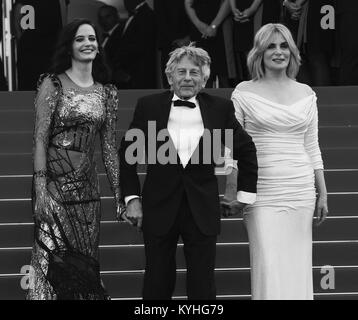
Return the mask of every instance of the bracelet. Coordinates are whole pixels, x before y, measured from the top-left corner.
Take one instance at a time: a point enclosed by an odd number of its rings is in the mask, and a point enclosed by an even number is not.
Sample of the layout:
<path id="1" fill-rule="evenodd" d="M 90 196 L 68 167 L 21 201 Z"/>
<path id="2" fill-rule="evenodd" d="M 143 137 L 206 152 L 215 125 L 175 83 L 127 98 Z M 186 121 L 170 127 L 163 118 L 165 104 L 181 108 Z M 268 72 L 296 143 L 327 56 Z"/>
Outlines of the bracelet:
<path id="1" fill-rule="evenodd" d="M 47 177 L 47 170 L 45 169 L 40 169 L 42 170 L 35 171 L 33 175 L 36 178 L 40 178 Z"/>

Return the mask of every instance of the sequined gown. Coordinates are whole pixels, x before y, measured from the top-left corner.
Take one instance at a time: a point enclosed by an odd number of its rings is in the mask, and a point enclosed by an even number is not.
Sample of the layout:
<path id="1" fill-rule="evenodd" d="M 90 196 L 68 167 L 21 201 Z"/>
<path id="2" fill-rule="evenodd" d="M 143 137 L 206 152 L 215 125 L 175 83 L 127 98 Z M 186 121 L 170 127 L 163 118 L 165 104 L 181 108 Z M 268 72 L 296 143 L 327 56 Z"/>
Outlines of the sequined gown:
<path id="1" fill-rule="evenodd" d="M 94 158 L 95 142 L 96 135 L 100 134 L 103 158 L 109 180 L 117 206 L 120 201 L 119 176 L 119 165 L 116 144 L 115 127 L 118 104 L 117 91 L 115 87 L 111 85 L 104 86 L 98 83 L 86 88 L 79 87 L 65 74 L 43 76 L 40 80 L 35 103 L 36 114 L 34 136 L 34 143 L 41 143 L 45 147 L 47 172 L 46 187 L 49 196 L 56 202 L 51 214 L 55 222 L 53 225 L 35 220 L 35 240 L 32 253 L 31 264 L 34 269 L 34 281 L 28 293 L 28 299 L 54 299 L 58 298 L 46 277 L 49 260 L 49 253 L 60 250 L 71 250 L 98 259 L 98 253 L 100 222 L 100 197 L 99 186 Z M 40 182 L 34 179 L 33 205 L 41 189 Z M 96 295 L 86 296 L 79 292 L 74 299 L 99 299 Z"/>

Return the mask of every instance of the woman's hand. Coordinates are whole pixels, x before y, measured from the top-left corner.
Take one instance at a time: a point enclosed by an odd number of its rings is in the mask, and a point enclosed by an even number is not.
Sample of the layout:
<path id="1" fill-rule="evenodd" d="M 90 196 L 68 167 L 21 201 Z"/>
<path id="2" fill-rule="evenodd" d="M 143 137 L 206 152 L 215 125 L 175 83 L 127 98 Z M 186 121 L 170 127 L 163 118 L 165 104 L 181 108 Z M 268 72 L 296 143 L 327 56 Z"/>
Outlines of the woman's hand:
<path id="1" fill-rule="evenodd" d="M 202 35 L 202 38 L 207 38 L 209 36 L 207 32 L 207 31 L 209 27 L 206 23 L 199 21 L 201 22 L 198 22 L 196 26 L 198 30 Z"/>
<path id="2" fill-rule="evenodd" d="M 116 220 L 119 222 L 125 221 L 126 205 L 121 202 L 119 202 L 116 206 Z"/>
<path id="3" fill-rule="evenodd" d="M 248 10 L 250 9 L 246 9 L 243 11 L 242 12 L 237 9 L 236 10 L 238 11 L 235 11 L 234 16 L 234 20 L 240 23 L 244 23 L 249 21 L 249 17 L 251 12 Z"/>
<path id="4" fill-rule="evenodd" d="M 36 193 L 36 198 L 33 217 L 37 221 L 41 223 L 46 223 L 50 225 L 54 225 L 55 224 L 52 213 L 56 210 L 56 203 L 46 189 Z"/>
<path id="5" fill-rule="evenodd" d="M 316 203 L 316 208 L 315 213 L 316 211 L 316 215 L 317 221 L 316 219 L 315 225 L 318 226 L 322 224 L 325 220 L 327 218 L 328 212 L 327 196 L 325 195 L 319 195 L 317 200 Z"/>
<path id="6" fill-rule="evenodd" d="M 302 10 L 302 6 L 299 5 L 294 2 L 292 2 L 285 0 L 283 4 L 286 7 L 290 14 L 291 18 L 291 19 L 295 20 L 299 20 L 301 15 Z"/>

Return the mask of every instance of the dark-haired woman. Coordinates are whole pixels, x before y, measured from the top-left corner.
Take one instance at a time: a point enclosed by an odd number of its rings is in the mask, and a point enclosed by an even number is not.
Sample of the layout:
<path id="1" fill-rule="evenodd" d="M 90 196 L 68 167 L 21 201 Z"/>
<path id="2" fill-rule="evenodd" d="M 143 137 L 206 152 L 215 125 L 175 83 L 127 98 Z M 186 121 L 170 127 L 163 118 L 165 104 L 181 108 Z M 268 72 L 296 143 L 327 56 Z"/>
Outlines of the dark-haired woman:
<path id="1" fill-rule="evenodd" d="M 97 31 L 89 20 L 75 20 L 64 28 L 60 37 L 54 60 L 52 73 L 41 77 L 35 102 L 34 159 L 33 202 L 35 229 L 35 239 L 31 262 L 33 268 L 28 299 L 105 299 L 107 295 L 100 279 L 98 260 L 99 230 L 100 224 L 100 200 L 99 187 L 94 159 L 95 137 L 100 133 L 104 163 L 114 195 L 118 213 L 122 207 L 120 199 L 119 170 L 115 131 L 118 102 L 116 87 L 107 83 L 107 73 L 98 43 Z"/>

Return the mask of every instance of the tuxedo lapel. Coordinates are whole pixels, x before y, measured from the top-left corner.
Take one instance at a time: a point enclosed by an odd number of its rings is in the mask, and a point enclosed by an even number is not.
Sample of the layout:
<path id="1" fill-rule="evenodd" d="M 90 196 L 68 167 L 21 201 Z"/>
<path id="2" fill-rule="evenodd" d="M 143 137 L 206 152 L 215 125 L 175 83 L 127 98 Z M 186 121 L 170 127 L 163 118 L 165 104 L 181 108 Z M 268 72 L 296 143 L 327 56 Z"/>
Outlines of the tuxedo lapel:
<path id="1" fill-rule="evenodd" d="M 212 126 L 210 119 L 210 106 L 207 102 L 206 100 L 207 100 L 204 94 L 199 93 L 197 96 L 197 100 L 198 100 L 202 118 L 204 128 L 209 129 L 210 131 L 213 129 Z"/>
<path id="2" fill-rule="evenodd" d="M 170 112 L 172 99 L 173 97 L 173 93 L 169 91 L 163 93 L 159 108 L 159 113 L 157 119 L 157 130 L 159 131 L 167 128 L 168 121 Z"/>

